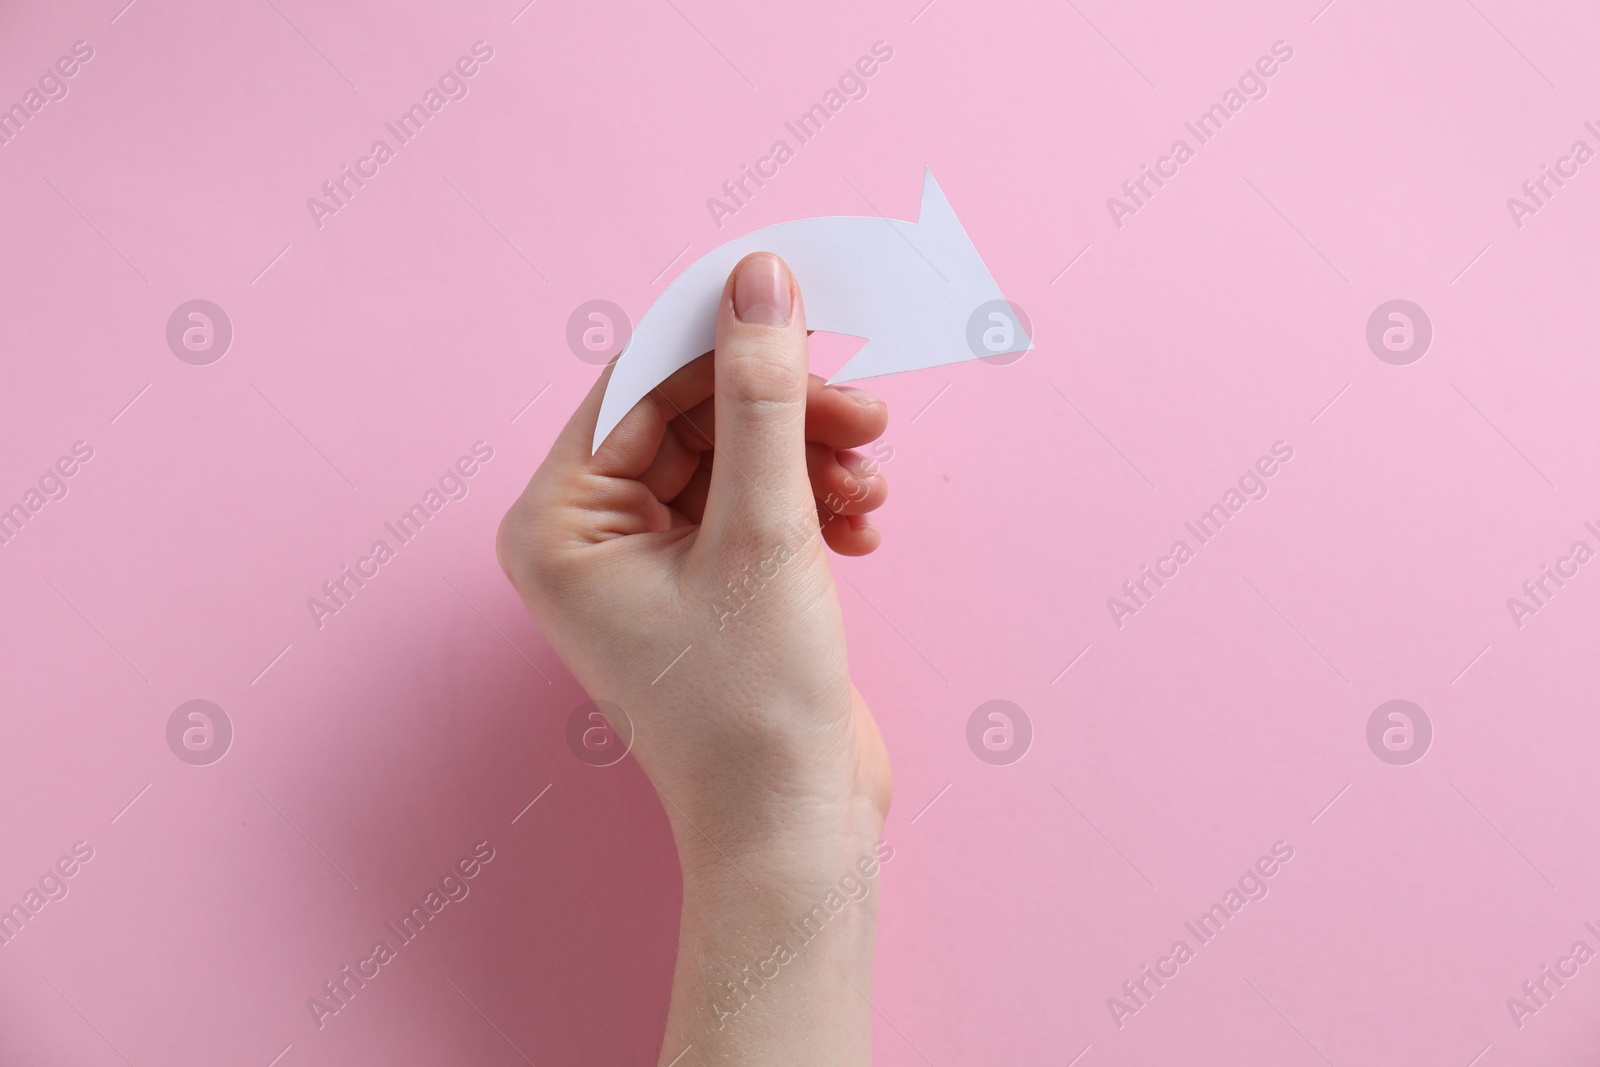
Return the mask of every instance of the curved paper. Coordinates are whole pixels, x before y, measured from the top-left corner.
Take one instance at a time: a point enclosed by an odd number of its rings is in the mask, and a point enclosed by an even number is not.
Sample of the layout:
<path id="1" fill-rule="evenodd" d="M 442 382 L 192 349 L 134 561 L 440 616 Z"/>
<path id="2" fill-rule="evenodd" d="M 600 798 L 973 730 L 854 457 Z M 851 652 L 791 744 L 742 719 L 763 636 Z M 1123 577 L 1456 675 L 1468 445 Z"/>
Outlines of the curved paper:
<path id="1" fill-rule="evenodd" d="M 672 373 L 714 347 L 717 304 L 728 275 L 737 262 L 752 251 L 771 251 L 786 260 L 802 287 L 808 328 L 869 339 L 829 382 L 837 383 L 1028 350 L 1034 346 L 1020 323 L 1015 323 L 1010 343 L 975 351 L 969 340 L 969 322 L 982 304 L 1005 299 L 929 170 L 926 174 L 919 217 L 915 223 L 878 217 L 832 216 L 790 221 L 763 228 L 714 249 L 680 273 L 645 313 L 613 370 L 602 404 L 592 446 L 595 451 L 628 410 Z"/>

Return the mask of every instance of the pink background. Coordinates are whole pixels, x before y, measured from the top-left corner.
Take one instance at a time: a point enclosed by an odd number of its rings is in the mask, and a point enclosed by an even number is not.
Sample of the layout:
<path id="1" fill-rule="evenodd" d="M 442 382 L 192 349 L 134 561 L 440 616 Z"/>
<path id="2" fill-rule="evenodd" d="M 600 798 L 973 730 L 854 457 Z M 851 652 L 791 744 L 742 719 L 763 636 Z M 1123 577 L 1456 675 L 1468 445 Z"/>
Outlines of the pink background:
<path id="1" fill-rule="evenodd" d="M 95 856 L 0 954 L 0 1063 L 21 1065 L 654 1064 L 674 956 L 678 874 L 658 801 L 634 765 L 586 767 L 565 747 L 566 720 L 583 697 L 524 614 L 491 555 L 495 524 L 596 372 L 565 347 L 566 317 L 584 300 L 611 298 L 637 317 L 681 267 L 732 235 L 821 213 L 912 216 L 929 165 L 1003 288 L 1032 317 L 1039 348 L 1008 367 L 974 362 L 867 383 L 892 402 L 884 550 L 837 564 L 857 680 L 884 727 L 896 774 L 874 998 L 876 1062 L 884 1064 L 1581 1064 L 1600 1048 L 1600 962 L 1591 962 L 1519 1030 L 1505 1002 L 1600 924 L 1600 782 L 1595 775 L 1600 569 L 1590 564 L 1519 630 L 1505 602 L 1600 520 L 1593 319 L 1600 162 L 1590 163 L 1519 229 L 1504 202 L 1600 120 L 1596 15 L 1583 4 L 1467 0 L 1031 5 L 596 3 L 321 4 L 305 0 L 76 0 L 0 7 L 0 103 L 10 104 L 79 39 L 95 56 L 0 154 L 0 505 L 9 506 L 80 439 L 95 455 L 0 554 L 0 904 L 10 906 L 79 839 Z M 423 934 L 319 1031 L 305 1003 L 480 840 L 496 856 Z M 495 458 L 320 632 L 304 603 L 480 439 Z M 1105 603 L 1279 439 L 1295 457 L 1139 614 L 1116 627 Z M 1295 850 L 1270 887 L 1120 1029 L 1106 1005 L 1278 840 Z M 895 57 L 720 231 L 704 203 L 881 39 Z M 320 230 L 305 204 L 479 39 L 495 57 Z M 1105 203 L 1281 39 L 1295 52 L 1253 101 L 1119 229 Z M 1363 336 L 1372 309 L 1396 297 L 1420 303 L 1435 327 L 1431 350 L 1409 367 L 1377 360 Z M 237 730 L 226 759 L 191 767 L 167 749 L 167 717 L 191 698 L 220 704 Z M 966 747 L 972 709 L 999 697 L 1023 707 L 1036 733 L 1026 759 L 991 767 Z M 193 367 L 167 349 L 167 316 L 196 297 L 225 308 L 236 337 L 221 361 Z M 1399 697 L 1424 707 L 1436 736 L 1420 763 L 1389 766 L 1365 742 L 1372 709 Z M 850 346 L 819 338 L 818 369 L 839 366 Z"/>

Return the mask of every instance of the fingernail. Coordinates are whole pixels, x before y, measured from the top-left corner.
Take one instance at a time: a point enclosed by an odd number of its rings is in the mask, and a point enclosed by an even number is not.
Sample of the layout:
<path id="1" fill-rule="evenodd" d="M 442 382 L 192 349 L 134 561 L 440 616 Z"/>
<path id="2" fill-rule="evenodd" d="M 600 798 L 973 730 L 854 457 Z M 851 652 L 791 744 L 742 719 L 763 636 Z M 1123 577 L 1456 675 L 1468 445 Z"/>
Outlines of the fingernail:
<path id="1" fill-rule="evenodd" d="M 864 405 L 878 404 L 882 402 L 880 398 L 864 390 L 850 386 L 833 386 L 838 391 L 844 394 L 857 403 Z"/>
<path id="2" fill-rule="evenodd" d="M 751 324 L 774 326 L 786 325 L 790 321 L 792 302 L 791 282 L 788 270 L 776 256 L 764 253 L 747 257 L 738 267 L 733 288 L 733 302 L 735 315 L 740 321 Z"/>
<path id="3" fill-rule="evenodd" d="M 869 479 L 877 477 L 880 471 L 878 464 L 873 460 L 861 454 L 849 449 L 835 449 L 835 459 L 846 472 L 850 476 L 861 479 Z"/>

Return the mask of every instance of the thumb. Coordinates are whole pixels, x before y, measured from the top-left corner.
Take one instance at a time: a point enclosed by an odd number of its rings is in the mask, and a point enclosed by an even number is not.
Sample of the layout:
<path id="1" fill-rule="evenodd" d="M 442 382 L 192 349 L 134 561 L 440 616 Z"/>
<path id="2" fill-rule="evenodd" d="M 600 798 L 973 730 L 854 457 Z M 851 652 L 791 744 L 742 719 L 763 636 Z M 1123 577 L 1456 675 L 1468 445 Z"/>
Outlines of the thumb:
<path id="1" fill-rule="evenodd" d="M 766 542 L 786 537 L 798 522 L 816 524 L 815 504 L 806 468 L 805 411 L 808 388 L 807 334 L 798 286 L 784 261 L 771 253 L 755 253 L 743 259 L 732 271 L 718 310 L 714 361 L 715 431 L 716 450 L 703 525 L 714 543 L 729 547 L 748 540 Z"/>

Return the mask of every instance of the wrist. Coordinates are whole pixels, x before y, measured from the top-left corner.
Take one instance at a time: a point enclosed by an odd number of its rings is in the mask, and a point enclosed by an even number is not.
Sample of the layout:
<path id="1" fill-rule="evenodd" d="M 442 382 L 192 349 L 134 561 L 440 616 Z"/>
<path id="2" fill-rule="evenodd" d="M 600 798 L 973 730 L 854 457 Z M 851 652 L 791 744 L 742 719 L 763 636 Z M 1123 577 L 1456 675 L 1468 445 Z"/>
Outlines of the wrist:
<path id="1" fill-rule="evenodd" d="M 882 739 L 864 703 L 851 687 L 852 704 L 837 729 L 805 734 L 783 730 L 766 733 L 753 755 L 745 743 L 745 758 L 702 762 L 684 774 L 652 775 L 674 834 L 687 890 L 703 885 L 712 890 L 731 876 L 748 889 L 749 882 L 814 884 L 834 877 L 845 865 L 874 852 L 880 842 L 892 794 L 892 783 Z"/>
<path id="2" fill-rule="evenodd" d="M 875 877 L 885 814 L 870 798 L 848 791 L 832 797 L 813 792 L 802 796 L 751 798 L 730 804 L 704 798 L 662 799 L 674 836 L 684 883 L 685 899 L 760 896 L 780 887 L 820 889 L 854 870 L 858 876 Z"/>

